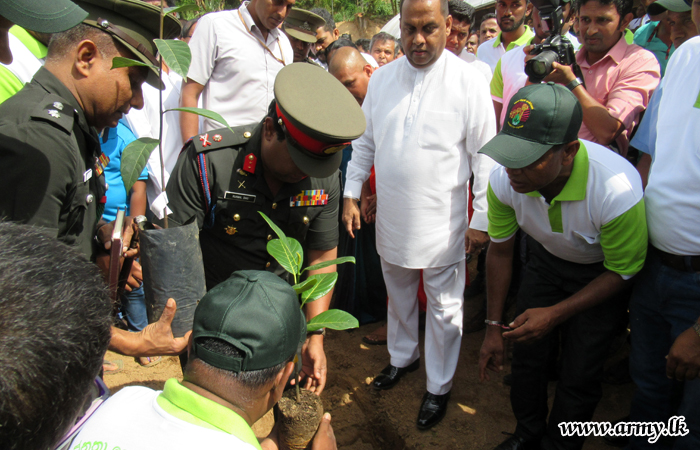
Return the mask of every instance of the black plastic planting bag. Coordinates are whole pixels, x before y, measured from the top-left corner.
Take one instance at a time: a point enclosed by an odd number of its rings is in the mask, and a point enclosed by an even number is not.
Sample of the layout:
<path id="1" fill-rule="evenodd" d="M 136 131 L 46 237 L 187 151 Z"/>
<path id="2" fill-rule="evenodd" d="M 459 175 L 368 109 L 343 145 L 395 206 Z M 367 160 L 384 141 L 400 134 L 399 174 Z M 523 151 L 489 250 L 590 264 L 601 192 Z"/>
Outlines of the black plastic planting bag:
<path id="1" fill-rule="evenodd" d="M 181 337 L 191 330 L 196 306 L 199 301 L 206 293 L 205 277 L 197 223 L 193 222 L 188 225 L 168 229 L 146 230 L 140 232 L 140 260 L 142 267 L 148 319 L 149 323 L 156 322 L 160 317 L 169 298 L 173 298 L 177 304 L 177 311 L 172 323 L 172 332 L 175 337 Z"/>

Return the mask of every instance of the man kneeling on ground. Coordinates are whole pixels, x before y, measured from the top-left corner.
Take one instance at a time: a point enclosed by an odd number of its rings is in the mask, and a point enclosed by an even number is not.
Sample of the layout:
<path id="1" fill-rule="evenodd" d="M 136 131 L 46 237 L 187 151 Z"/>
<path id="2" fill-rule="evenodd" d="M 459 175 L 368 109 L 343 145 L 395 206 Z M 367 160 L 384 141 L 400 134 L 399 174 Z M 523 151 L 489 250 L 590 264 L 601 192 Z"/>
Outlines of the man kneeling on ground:
<path id="1" fill-rule="evenodd" d="M 278 449 L 275 430 L 260 444 L 250 426 L 268 412 L 281 397 L 286 384 L 294 370 L 294 358 L 306 338 L 306 322 L 294 290 L 288 284 L 272 273 L 263 271 L 237 271 L 227 280 L 209 291 L 197 305 L 189 349 L 189 356 L 182 383 L 173 378 L 167 381 L 162 392 L 143 387 L 128 387 L 121 390 L 106 402 L 88 422 L 75 441 L 78 447 L 98 442 L 109 442 L 110 446 L 134 450 L 158 448 L 179 449 L 199 448 Z M 330 423 L 330 414 L 325 414 L 313 442 L 313 449 L 336 449 L 335 440 Z"/>

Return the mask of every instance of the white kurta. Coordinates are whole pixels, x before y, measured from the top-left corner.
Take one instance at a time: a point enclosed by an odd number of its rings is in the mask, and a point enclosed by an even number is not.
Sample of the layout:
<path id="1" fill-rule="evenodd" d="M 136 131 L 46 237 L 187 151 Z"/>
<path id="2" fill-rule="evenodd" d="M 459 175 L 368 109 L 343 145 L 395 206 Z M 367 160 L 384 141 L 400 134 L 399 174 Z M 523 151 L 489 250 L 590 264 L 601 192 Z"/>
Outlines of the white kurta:
<path id="1" fill-rule="evenodd" d="M 448 51 L 444 51 L 437 62 L 427 68 L 416 69 L 404 57 L 383 67 L 372 76 L 363 105 L 367 126 L 365 133 L 353 143 L 353 155 L 348 167 L 345 196 L 359 198 L 362 184 L 369 176 L 371 166 L 375 164 L 377 193 L 377 251 L 384 259 L 394 265 L 409 268 L 430 268 L 454 264 L 464 259 L 464 234 L 467 228 L 468 180 L 474 170 L 475 176 L 472 228 L 486 232 L 488 224 L 485 193 L 493 160 L 476 152 L 496 134 L 495 118 L 487 82 L 478 71 Z"/>

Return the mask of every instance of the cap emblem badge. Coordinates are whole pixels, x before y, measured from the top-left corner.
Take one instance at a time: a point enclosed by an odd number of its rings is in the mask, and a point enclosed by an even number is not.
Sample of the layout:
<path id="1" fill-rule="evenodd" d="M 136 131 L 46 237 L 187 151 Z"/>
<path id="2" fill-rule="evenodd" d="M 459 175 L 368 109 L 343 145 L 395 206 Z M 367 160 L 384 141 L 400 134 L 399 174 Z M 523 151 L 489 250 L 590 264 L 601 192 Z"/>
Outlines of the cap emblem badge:
<path id="1" fill-rule="evenodd" d="M 527 121 L 529 117 L 531 112 L 534 108 L 531 102 L 527 100 L 521 99 L 514 103 L 513 107 L 512 107 L 508 117 L 508 124 L 513 128 L 522 128 Z"/>

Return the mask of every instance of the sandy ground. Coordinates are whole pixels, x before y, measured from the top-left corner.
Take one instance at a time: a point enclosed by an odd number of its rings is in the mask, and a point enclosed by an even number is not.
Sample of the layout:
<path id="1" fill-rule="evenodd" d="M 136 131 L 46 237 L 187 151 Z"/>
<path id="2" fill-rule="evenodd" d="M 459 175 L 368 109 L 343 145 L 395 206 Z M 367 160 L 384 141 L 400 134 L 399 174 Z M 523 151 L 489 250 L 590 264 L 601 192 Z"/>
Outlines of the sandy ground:
<path id="1" fill-rule="evenodd" d="M 408 375 L 395 387 L 389 391 L 375 392 L 368 385 L 371 380 L 388 362 L 387 346 L 366 346 L 361 339 L 380 324 L 370 324 L 355 330 L 340 332 L 329 331 L 325 342 L 329 371 L 327 386 L 322 395 L 325 409 L 332 414 L 332 421 L 339 448 L 349 450 L 454 449 L 491 449 L 507 437 L 501 432 L 513 432 L 515 424 L 509 401 L 509 387 L 502 384 L 502 375 L 497 375 L 489 382 L 479 383 L 476 363 L 484 332 L 471 333 L 463 337 L 462 348 L 448 411 L 444 420 L 430 431 L 419 431 L 414 424 L 425 387 L 425 368 Z M 168 357 L 154 367 L 142 368 L 132 359 L 109 353 L 105 359 L 123 359 L 125 368 L 119 373 L 105 376 L 105 381 L 113 392 L 130 385 L 143 385 L 160 390 L 168 378 L 182 376 L 178 358 Z M 629 384 L 621 386 L 604 385 L 604 394 L 594 417 L 595 421 L 614 421 L 627 414 L 634 385 Z M 588 437 L 584 450 L 610 449 L 600 437 Z M 266 415 L 254 428 L 259 437 L 266 435 L 272 424 L 272 418 Z M 550 402 L 553 398 L 555 383 L 550 383 Z M 509 373 L 510 369 L 507 365 L 503 373 Z"/>

